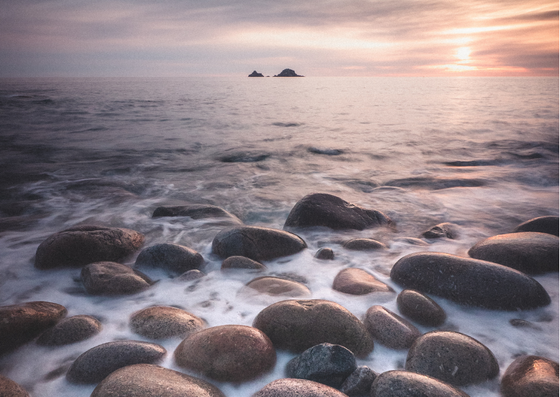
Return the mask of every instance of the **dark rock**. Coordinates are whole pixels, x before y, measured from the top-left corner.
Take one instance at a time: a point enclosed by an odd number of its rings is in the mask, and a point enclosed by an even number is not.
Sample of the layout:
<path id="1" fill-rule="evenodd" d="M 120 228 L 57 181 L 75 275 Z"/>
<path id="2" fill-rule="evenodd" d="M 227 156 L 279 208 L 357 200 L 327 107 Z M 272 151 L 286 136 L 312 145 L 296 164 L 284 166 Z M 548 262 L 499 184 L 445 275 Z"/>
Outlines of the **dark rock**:
<path id="1" fill-rule="evenodd" d="M 400 312 L 405 316 L 421 325 L 435 327 L 442 325 L 445 321 L 447 317 L 445 311 L 433 300 L 427 296 L 417 291 L 406 289 L 401 291 L 397 297 L 397 305 Z"/>
<path id="2" fill-rule="evenodd" d="M 380 242 L 373 239 L 365 238 L 354 238 L 343 243 L 343 247 L 350 250 L 366 251 L 382 249 L 386 249 L 387 247 L 386 245 Z"/>
<path id="3" fill-rule="evenodd" d="M 0 307 L 0 355 L 7 353 L 32 340 L 48 329 L 56 325 L 67 313 L 66 307 L 50 302 L 37 301 L 20 304 Z"/>
<path id="4" fill-rule="evenodd" d="M 322 149 L 315 147 L 309 147 L 307 150 L 312 153 L 317 154 L 325 155 L 334 156 L 340 155 L 344 153 L 344 151 L 340 149 Z"/>
<path id="5" fill-rule="evenodd" d="M 427 252 L 410 254 L 400 259 L 393 267 L 391 271 L 391 280 L 405 287 L 425 293 L 437 295 L 464 305 L 480 307 L 497 310 L 525 310 L 545 306 L 550 303 L 550 297 L 544 288 L 538 282 L 522 273 L 504 266 L 489 262 L 440 253 Z"/>
<path id="6" fill-rule="evenodd" d="M 294 70 L 290 69 L 284 69 L 280 74 L 276 75 L 273 76 L 276 77 L 303 77 L 305 76 L 297 75 Z"/>
<path id="7" fill-rule="evenodd" d="M 204 259 L 199 253 L 192 249 L 181 245 L 166 243 L 162 243 L 146 248 L 139 253 L 134 266 L 137 268 L 162 268 L 174 275 L 179 275 L 189 270 L 198 269 L 204 263 Z"/>
<path id="8" fill-rule="evenodd" d="M 559 272 L 559 241 L 558 237 L 545 233 L 531 232 L 518 232 L 494 236 L 481 241 L 472 247 L 468 252 L 471 257 L 496 263 L 515 269 L 528 274 L 540 274 L 548 272 Z"/>
<path id="9" fill-rule="evenodd" d="M 355 356 L 352 352 L 343 346 L 326 343 L 322 343 L 308 349 L 288 362 L 286 369 L 286 373 L 289 378 L 305 379 L 310 380 L 336 388 L 340 388 L 343 382 L 357 367 Z"/>
<path id="10" fill-rule="evenodd" d="M 123 367 L 135 364 L 152 364 L 160 362 L 166 353 L 166 351 L 162 346 L 155 344 L 146 342 L 127 340 L 120 340 L 102 344 L 92 348 L 83 353 L 73 362 L 66 375 L 67 380 L 73 383 L 98 383 L 106 377 L 112 372 Z"/>
<path id="11" fill-rule="evenodd" d="M 45 346 L 59 346 L 74 343 L 85 340 L 99 333 L 102 328 L 102 324 L 94 317 L 86 315 L 77 315 L 62 320 L 53 327 L 44 332 L 38 339 L 36 343 Z"/>
<path id="12" fill-rule="evenodd" d="M 25 389 L 15 382 L 8 378 L 0 375 L 0 396 L 5 397 L 29 397 L 29 395 Z"/>
<path id="13" fill-rule="evenodd" d="M 153 282 L 145 275 L 129 267 L 122 264 L 111 262 L 100 262 L 90 264 L 84 267 L 81 272 L 81 279 L 87 293 L 94 295 L 124 295 L 138 293 L 150 287 Z"/>
<path id="14" fill-rule="evenodd" d="M 307 297 L 311 295 L 310 291 L 304 284 L 291 280 L 278 277 L 268 276 L 264 276 L 251 280 L 245 287 L 263 294 L 275 296 L 298 297 Z"/>
<path id="15" fill-rule="evenodd" d="M 544 216 L 531 219 L 517 226 L 514 232 L 539 232 L 559 236 L 559 216 Z"/>
<path id="16" fill-rule="evenodd" d="M 451 223 L 441 223 L 434 226 L 430 229 L 422 233 L 420 236 L 429 239 L 444 238 L 453 239 L 457 239 L 459 234 L 456 225 Z"/>
<path id="17" fill-rule="evenodd" d="M 217 381 L 240 382 L 254 379 L 270 371 L 276 363 L 276 353 L 272 343 L 266 335 L 256 328 L 239 325 L 224 325 L 206 329 L 190 335 L 179 344 L 174 353 L 176 363 L 181 367 L 185 368 Z"/>
<path id="18" fill-rule="evenodd" d="M 405 366 L 406 370 L 433 377 L 456 386 L 463 386 L 480 383 L 497 376 L 499 372 L 499 366 L 492 352 L 485 346 L 476 340 L 466 335 L 457 332 L 445 331 L 431 331 L 418 338 L 408 352 Z"/>
<path id="19" fill-rule="evenodd" d="M 238 227 L 221 231 L 215 237 L 212 244 L 212 252 L 217 255 L 224 258 L 232 256 L 244 256 L 257 261 L 272 259 L 297 253 L 307 247 L 305 241 L 296 235 L 285 231 L 261 227 L 248 227 Z"/>
<path id="20" fill-rule="evenodd" d="M 519 328 L 529 328 L 537 330 L 540 330 L 541 328 L 535 324 L 529 321 L 521 319 L 510 319 L 509 323 L 513 326 Z"/>
<path id="21" fill-rule="evenodd" d="M 287 378 L 276 380 L 268 384 L 251 397 L 347 397 L 346 395 L 331 387 L 317 382 L 301 379 L 294 379 Z"/>
<path id="22" fill-rule="evenodd" d="M 215 386 L 203 380 L 175 371 L 154 365 L 146 364 L 138 364 L 122 368 L 112 373 L 98 384 L 91 395 L 91 397 L 104 397 L 127 396 L 131 397 L 135 396 L 142 397 L 225 397 L 223 393 Z"/>
<path id="23" fill-rule="evenodd" d="M 239 152 L 228 155 L 223 156 L 219 158 L 219 161 L 226 163 L 247 163 L 260 162 L 266 160 L 271 155 L 267 153 L 257 153 L 243 152 Z"/>
<path id="24" fill-rule="evenodd" d="M 210 218 L 226 218 L 238 223 L 242 223 L 238 218 L 227 211 L 217 206 L 201 204 L 190 204 L 192 205 L 172 206 L 165 206 L 157 207 L 152 216 L 153 218 L 164 217 L 189 217 L 196 220 Z"/>
<path id="25" fill-rule="evenodd" d="M 81 267 L 90 263 L 105 261 L 113 261 L 118 262 L 123 260 L 138 250 L 144 242 L 144 235 L 130 229 L 95 226 L 87 226 L 78 226 L 53 234 L 40 244 L 36 251 L 35 267 L 41 269 L 48 269 L 60 267 Z"/>
<path id="26" fill-rule="evenodd" d="M 319 193 L 315 193 L 306 196 L 296 203 L 289 214 L 285 223 L 284 228 L 289 227 L 306 227 L 323 226 L 335 229 L 350 229 L 361 230 L 378 226 L 390 225 L 392 223 L 391 219 L 379 211 L 363 209 L 340 198 L 329 194 Z"/>
<path id="27" fill-rule="evenodd" d="M 166 306 L 154 306 L 136 312 L 131 315 L 130 322 L 130 326 L 133 332 L 148 338 L 155 339 L 162 339 L 174 337 L 184 338 L 192 333 L 202 330 L 206 325 L 205 321 L 194 315 L 184 310 L 178 308 Z"/>
<path id="28" fill-rule="evenodd" d="M 300 353 L 313 346 L 323 343 L 339 344 L 349 349 L 358 357 L 366 357 L 373 349 L 373 342 L 371 337 L 362 322 L 346 309 L 335 302 L 317 299 L 318 300 L 285 300 L 271 305 L 262 310 L 255 318 L 253 326 L 263 331 L 270 339 L 276 348 L 288 350 L 296 353 Z"/>
<path id="29" fill-rule="evenodd" d="M 429 244 L 425 241 L 421 239 L 417 238 L 409 237 L 399 237 L 401 238 L 397 238 L 394 240 L 395 242 L 404 243 L 417 246 L 428 246 Z"/>
<path id="30" fill-rule="evenodd" d="M 366 327 L 375 340 L 388 347 L 394 349 L 408 349 L 421 334 L 417 328 L 406 320 L 394 313 L 383 307 L 378 305 L 374 305 L 367 310 L 364 321 Z"/>
<path id="31" fill-rule="evenodd" d="M 559 364 L 543 357 L 535 356 L 522 356 L 515 359 L 507 369 L 502 378 L 501 383 L 501 393 L 503 397 L 557 397 L 559 394 Z"/>
<path id="32" fill-rule="evenodd" d="M 431 377 L 411 372 L 395 370 L 382 373 L 373 381 L 370 397 L 470 397 L 462 391 L 446 383 Z"/>
<path id="33" fill-rule="evenodd" d="M 261 73 L 256 72 L 258 71 L 254 71 L 249 75 L 247 76 L 250 77 L 263 77 L 265 76 Z"/>
<path id="34" fill-rule="evenodd" d="M 392 180 L 385 183 L 386 186 L 390 186 L 408 188 L 415 188 L 437 190 L 458 187 L 478 187 L 486 185 L 486 181 L 478 179 L 474 179 L 462 178 L 452 179 L 428 177 L 410 177 L 412 178 L 407 178 Z"/>
<path id="35" fill-rule="evenodd" d="M 221 267 L 222 270 L 235 269 L 250 269 L 262 271 L 262 270 L 266 270 L 266 266 L 258 262 L 246 257 L 242 256 L 230 256 L 223 261 Z"/>
<path id="36" fill-rule="evenodd" d="M 334 254 L 333 250 L 330 248 L 322 248 L 318 250 L 315 255 L 315 258 L 323 260 L 334 260 L 335 255 Z"/>
<path id="37" fill-rule="evenodd" d="M 379 280 L 369 273 L 361 269 L 355 268 L 348 268 L 340 271 L 335 278 L 333 282 L 333 289 L 345 293 L 355 295 L 361 295 L 373 293 L 395 292 L 392 288 Z"/>
<path id="38" fill-rule="evenodd" d="M 181 281 L 190 281 L 199 279 L 205 276 L 205 273 L 197 269 L 192 269 L 175 278 Z"/>
<path id="39" fill-rule="evenodd" d="M 359 366 L 344 381 L 340 388 L 341 392 L 350 397 L 368 397 L 370 392 L 371 386 L 373 382 L 376 378 L 377 374 L 367 366 Z"/>

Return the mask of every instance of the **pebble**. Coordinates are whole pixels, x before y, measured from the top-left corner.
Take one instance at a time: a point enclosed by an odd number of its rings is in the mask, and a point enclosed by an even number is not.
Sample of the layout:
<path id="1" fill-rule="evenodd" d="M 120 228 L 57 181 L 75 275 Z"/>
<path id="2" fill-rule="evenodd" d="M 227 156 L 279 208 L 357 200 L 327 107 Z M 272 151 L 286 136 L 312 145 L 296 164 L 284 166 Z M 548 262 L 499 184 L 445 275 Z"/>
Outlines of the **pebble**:
<path id="1" fill-rule="evenodd" d="M 447 317 L 445 311 L 433 300 L 429 297 L 417 291 L 408 289 L 404 289 L 397 295 L 397 306 L 401 314 L 415 322 L 424 326 L 437 327 L 443 324 Z"/>
<path id="2" fill-rule="evenodd" d="M 83 266 L 81 273 L 81 280 L 87 293 L 93 295 L 125 295 L 134 294 L 145 290 L 151 286 L 153 282 L 149 277 L 125 265 L 113 262 L 98 262 Z"/>
<path id="3" fill-rule="evenodd" d="M 334 252 L 331 248 L 325 247 L 326 248 L 322 248 L 317 251 L 314 257 L 321 260 L 334 260 L 335 257 Z"/>
<path id="4" fill-rule="evenodd" d="M 29 395 L 25 389 L 17 383 L 10 379 L 1 375 L 0 376 L 0 396 L 5 397 L 29 397 Z"/>
<path id="5" fill-rule="evenodd" d="M 547 233 L 552 235 L 559 236 L 559 216 L 543 216 L 541 217 L 533 218 L 519 225 L 515 228 L 514 232 L 538 232 Z"/>
<path id="6" fill-rule="evenodd" d="M 524 355 L 516 358 L 509 366 L 505 372 L 501 380 L 501 393 L 503 397 L 557 397 L 559 394 L 559 365 L 558 363 L 543 357 L 530 355 Z"/>
<path id="7" fill-rule="evenodd" d="M 204 262 L 202 255 L 188 247 L 176 244 L 163 243 L 154 245 L 141 251 L 136 260 L 134 268 L 161 268 L 176 276 L 180 275 L 185 272 L 191 270 L 199 269 Z"/>
<path id="8" fill-rule="evenodd" d="M 370 251 L 382 249 L 387 249 L 386 245 L 376 240 L 367 238 L 354 238 L 343 243 L 342 247 L 349 250 L 364 251 Z"/>
<path id="9" fill-rule="evenodd" d="M 192 219 L 223 218 L 230 220 L 235 223 L 241 223 L 241 221 L 235 216 L 220 207 L 207 204 L 189 204 L 191 205 L 171 206 L 161 206 L 156 208 L 153 213 L 152 218 L 165 217 L 189 217 Z"/>
<path id="10" fill-rule="evenodd" d="M 341 386 L 339 390 L 349 397 L 365 397 L 369 396 L 372 384 L 378 375 L 372 370 L 367 366 L 359 366 L 347 377 Z"/>
<path id="11" fill-rule="evenodd" d="M 222 270 L 235 269 L 251 269 L 260 271 L 267 270 L 266 266 L 261 263 L 246 257 L 242 256 L 230 256 L 223 261 L 221 267 Z"/>
<path id="12" fill-rule="evenodd" d="M 466 393 L 446 383 L 431 377 L 406 371 L 396 370 L 385 372 L 379 375 L 372 383 L 370 397 L 469 397 Z"/>
<path id="13" fill-rule="evenodd" d="M 283 378 L 274 381 L 268 384 L 251 397 L 347 397 L 347 396 L 334 388 L 317 382 L 302 379 Z"/>
<path id="14" fill-rule="evenodd" d="M 408 349 L 421 334 L 417 328 L 409 322 L 398 315 L 379 305 L 374 305 L 367 310 L 364 320 L 364 324 L 374 339 L 383 345 L 393 349 Z"/>
<path id="15" fill-rule="evenodd" d="M 88 339 L 93 336 L 98 334 L 102 330 L 102 326 L 101 322 L 92 316 L 84 315 L 78 315 L 63 319 L 53 327 L 47 330 L 37 339 L 36 343 L 45 346 L 60 346 L 79 342 Z"/>
<path id="16" fill-rule="evenodd" d="M 459 236 L 457 225 L 450 223 L 445 222 L 434 226 L 421 234 L 421 237 L 428 239 L 448 238 L 449 239 L 457 239 Z"/>
<path id="17" fill-rule="evenodd" d="M 357 295 L 363 295 L 373 293 L 395 292 L 392 288 L 380 281 L 374 276 L 364 270 L 356 268 L 348 268 L 340 271 L 336 276 L 333 282 L 333 288 L 334 290 L 348 294 Z"/>
<path id="18" fill-rule="evenodd" d="M 248 289 L 263 294 L 274 296 L 297 297 L 307 297 L 311 296 L 311 291 L 303 284 L 299 282 L 278 277 L 269 276 L 265 276 L 254 279 L 247 283 L 244 289 Z"/>
<path id="19" fill-rule="evenodd" d="M 198 317 L 184 310 L 178 308 L 166 306 L 153 306 L 133 313 L 130 318 L 130 326 L 133 332 L 150 339 L 163 339 L 175 337 L 183 338 L 206 327 L 206 322 Z"/>

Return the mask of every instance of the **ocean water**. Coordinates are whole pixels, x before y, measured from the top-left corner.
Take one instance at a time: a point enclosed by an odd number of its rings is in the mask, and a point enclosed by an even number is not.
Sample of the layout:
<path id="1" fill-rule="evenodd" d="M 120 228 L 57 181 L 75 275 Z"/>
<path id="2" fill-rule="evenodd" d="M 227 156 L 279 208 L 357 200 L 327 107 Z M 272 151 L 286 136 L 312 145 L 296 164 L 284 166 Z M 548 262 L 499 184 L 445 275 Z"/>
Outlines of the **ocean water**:
<path id="1" fill-rule="evenodd" d="M 225 226 L 212 220 L 194 220 L 187 218 L 150 218 L 156 206 L 186 203 L 216 204 L 239 217 L 245 224 L 281 228 L 292 206 L 308 193 L 327 192 L 361 206 L 382 211 L 394 219 L 398 228 L 336 232 L 323 229 L 298 232 L 310 248 L 298 254 L 266 262 L 267 274 L 286 275 L 303 279 L 315 298 L 334 300 L 361 318 L 369 307 L 378 303 L 398 313 L 394 296 L 350 296 L 332 290 L 332 281 L 339 271 L 350 266 L 365 269 L 398 291 L 402 290 L 388 278 L 393 263 L 406 254 L 426 250 L 466 256 L 469 248 L 482 238 L 512 231 L 519 223 L 537 216 L 558 215 L 558 79 L 554 78 L 224 78 L 172 79 L 48 79 L 0 80 L 0 306 L 43 299 L 65 305 L 69 315 L 88 314 L 100 318 L 104 327 L 100 334 L 86 341 L 57 348 L 38 347 L 33 342 L 0 359 L 0 373 L 23 385 L 34 396 L 89 396 L 94 386 L 75 386 L 65 380 L 64 371 L 79 354 L 99 344 L 118 339 L 147 340 L 129 331 L 128 318 L 133 312 L 152 305 L 175 305 L 205 319 L 210 326 L 229 324 L 249 325 L 262 309 L 281 298 L 265 297 L 248 299 L 237 292 L 258 274 L 245 271 L 221 273 L 221 260 L 211 253 L 212 238 Z M 38 270 L 32 267 L 37 246 L 52 233 L 83 223 L 132 228 L 146 235 L 146 246 L 166 242 L 182 244 L 199 251 L 205 259 L 203 280 L 185 282 L 146 272 L 160 281 L 144 293 L 120 297 L 91 297 L 84 293 L 79 281 L 80 269 Z M 499 397 L 499 379 L 516 355 L 536 354 L 558 361 L 558 272 L 535 277 L 551 295 L 552 305 L 537 310 L 506 312 L 469 308 L 435 297 L 449 316 L 442 328 L 467 333 L 490 348 L 500 364 L 500 376 L 482 384 L 463 388 L 470 396 Z M 284 376 L 284 366 L 293 355 L 279 351 L 276 369 L 259 379 L 242 384 L 216 383 L 227 396 L 249 396 L 271 381 Z M 380 372 L 404 367 L 406 351 L 391 350 L 377 343 L 372 354 L 358 362 Z M 418 237 L 421 232 L 442 221 L 458 224 L 459 239 L 435 241 L 425 248 L 408 244 L 401 237 Z M 372 237 L 389 245 L 389 250 L 371 253 L 345 251 L 340 242 L 351 237 Z M 162 365 L 179 371 L 171 356 L 180 340 L 157 341 L 169 351 Z M 335 250 L 335 261 L 319 261 L 312 256 L 323 245 Z M 516 317 L 533 322 L 534 328 L 515 328 L 508 321 Z M 418 326 L 423 333 L 432 329 Z"/>

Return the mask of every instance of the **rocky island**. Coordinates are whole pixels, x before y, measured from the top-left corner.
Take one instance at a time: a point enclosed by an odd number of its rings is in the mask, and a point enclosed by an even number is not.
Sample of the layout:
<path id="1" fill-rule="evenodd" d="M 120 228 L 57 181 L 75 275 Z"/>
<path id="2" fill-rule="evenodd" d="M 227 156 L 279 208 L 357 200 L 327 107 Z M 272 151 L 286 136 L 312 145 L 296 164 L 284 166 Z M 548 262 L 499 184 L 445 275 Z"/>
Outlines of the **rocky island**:
<path id="1" fill-rule="evenodd" d="M 249 75 L 247 76 L 250 77 L 263 77 L 265 76 L 261 73 L 259 73 L 255 70 Z"/>
<path id="2" fill-rule="evenodd" d="M 276 77 L 304 77 L 304 76 L 296 74 L 294 70 L 290 69 L 284 69 L 280 74 L 273 76 Z"/>

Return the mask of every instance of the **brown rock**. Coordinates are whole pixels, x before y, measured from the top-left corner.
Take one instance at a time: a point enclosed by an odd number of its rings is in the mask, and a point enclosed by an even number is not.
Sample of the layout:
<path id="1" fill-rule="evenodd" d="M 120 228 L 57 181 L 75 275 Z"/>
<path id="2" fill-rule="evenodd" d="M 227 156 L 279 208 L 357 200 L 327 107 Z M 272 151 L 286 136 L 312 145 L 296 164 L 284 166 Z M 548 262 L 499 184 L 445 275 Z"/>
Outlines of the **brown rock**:
<path id="1" fill-rule="evenodd" d="M 382 249 L 386 249 L 387 247 L 386 245 L 380 242 L 373 239 L 365 238 L 354 238 L 343 243 L 343 247 L 350 250 L 365 251 L 369 251 Z"/>
<path id="2" fill-rule="evenodd" d="M 501 383 L 501 393 L 503 397 L 557 397 L 559 394 L 559 364 L 543 357 L 535 356 L 522 356 L 515 359 L 507 369 L 502 378 Z"/>
<path id="3" fill-rule="evenodd" d="M 433 300 L 427 296 L 417 291 L 406 289 L 401 291 L 397 297 L 397 303 L 399 311 L 405 316 L 421 325 L 435 327 L 442 325 L 445 321 L 447 317 L 443 309 Z"/>
<path id="4" fill-rule="evenodd" d="M 188 247 L 176 244 L 163 243 L 154 245 L 143 249 L 138 256 L 135 263 L 135 268 L 156 268 L 163 269 L 174 275 L 179 275 L 189 270 L 199 269 L 203 265 L 204 261 L 203 257 L 196 251 Z"/>
<path id="5" fill-rule="evenodd" d="M 315 258 L 323 260 L 333 260 L 335 256 L 333 250 L 330 248 L 325 247 L 318 250 L 315 255 Z"/>
<path id="6" fill-rule="evenodd" d="M 514 232 L 536 232 L 547 233 L 552 235 L 559 236 L 559 216 L 543 216 L 541 217 L 533 218 L 517 226 Z"/>
<path id="7" fill-rule="evenodd" d="M 166 306 L 154 306 L 136 312 L 131 315 L 130 322 L 130 326 L 133 332 L 148 338 L 155 339 L 162 339 L 174 337 L 184 338 L 193 333 L 203 329 L 206 325 L 205 321 L 194 315 L 184 310 L 178 308 Z"/>
<path id="8" fill-rule="evenodd" d="M 145 275 L 127 266 L 113 262 L 98 262 L 84 266 L 81 272 L 81 280 L 87 292 L 93 295 L 124 295 L 138 293 L 150 287 L 153 282 Z"/>
<path id="9" fill-rule="evenodd" d="M 437 397 L 469 397 L 466 393 L 446 383 L 431 377 L 411 372 L 398 370 L 394 371 L 388 371 L 381 374 L 374 380 L 371 389 L 371 397 L 414 397 L 418 396 Z"/>
<path id="10" fill-rule="evenodd" d="M 102 325 L 95 317 L 84 315 L 78 315 L 63 319 L 53 327 L 45 331 L 37 340 L 37 344 L 45 346 L 59 346 L 74 343 L 85 340 L 99 333 L 102 329 Z"/>
<path id="11" fill-rule="evenodd" d="M 4 376 L 0 375 L 0 396 L 5 397 L 29 397 L 29 395 L 25 389 L 18 384 L 12 380 Z"/>
<path id="12" fill-rule="evenodd" d="M 408 349 L 421 334 L 417 328 L 409 322 L 396 314 L 381 306 L 376 305 L 369 308 L 366 313 L 364 321 L 365 326 L 374 338 L 382 344 L 390 348 L 397 349 Z"/>
<path id="13" fill-rule="evenodd" d="M 434 226 L 430 229 L 422 233 L 420 236 L 429 239 L 444 238 L 453 239 L 457 239 L 459 235 L 457 228 L 457 225 L 450 223 L 441 223 Z"/>
<path id="14" fill-rule="evenodd" d="M 392 288 L 380 281 L 372 275 L 365 271 L 357 268 L 347 268 L 338 273 L 333 282 L 333 289 L 345 293 L 355 295 L 361 295 L 378 292 L 395 292 Z"/>
<path id="15" fill-rule="evenodd" d="M 261 271 L 266 269 L 266 266 L 258 262 L 246 257 L 240 256 L 230 256 L 223 261 L 221 267 L 222 270 L 235 269 L 250 269 L 257 270 Z"/>
<path id="16" fill-rule="evenodd" d="M 284 378 L 276 380 L 268 384 L 251 397 L 347 397 L 346 395 L 335 389 L 329 386 L 309 380 Z"/>
<path id="17" fill-rule="evenodd" d="M 294 281 L 278 277 L 268 276 L 264 276 L 251 280 L 245 287 L 263 294 L 275 296 L 298 297 L 307 297 L 311 295 L 310 291 L 304 284 Z"/>

